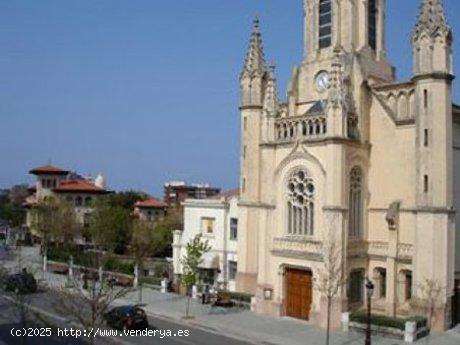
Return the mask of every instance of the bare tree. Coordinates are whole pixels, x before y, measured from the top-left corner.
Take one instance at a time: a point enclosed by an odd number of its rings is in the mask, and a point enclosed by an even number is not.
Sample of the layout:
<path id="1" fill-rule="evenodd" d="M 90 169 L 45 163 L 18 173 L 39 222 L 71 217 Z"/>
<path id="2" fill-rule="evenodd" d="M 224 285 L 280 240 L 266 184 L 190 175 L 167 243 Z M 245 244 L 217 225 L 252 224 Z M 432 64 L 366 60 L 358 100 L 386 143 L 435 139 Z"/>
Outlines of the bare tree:
<path id="1" fill-rule="evenodd" d="M 84 275 L 83 279 L 76 275 L 71 278 L 71 288 L 65 287 L 61 287 L 56 290 L 54 296 L 54 309 L 58 312 L 69 316 L 70 319 L 80 325 L 88 335 L 90 345 L 94 344 L 96 329 L 102 327 L 104 323 L 104 315 L 115 301 L 125 296 L 132 290 L 131 288 L 115 286 L 112 280 L 102 275 L 97 278 L 94 275 L 88 278 L 88 270 L 84 270 Z M 96 267 L 101 267 L 102 263 L 98 262 Z M 100 256 L 97 260 L 101 260 Z"/>
<path id="2" fill-rule="evenodd" d="M 421 309 L 426 314 L 428 325 L 428 327 L 431 331 L 434 316 L 436 309 L 443 305 L 443 301 L 446 295 L 446 287 L 441 285 L 441 284 L 438 280 L 430 279 L 425 279 L 423 282 L 417 285 L 418 291 L 419 292 L 418 297 L 412 299 L 411 305 L 415 309 Z"/>
<path id="3" fill-rule="evenodd" d="M 154 230 L 154 224 L 150 222 L 137 219 L 133 221 L 132 229 L 133 229 L 131 240 L 131 251 L 135 259 L 136 265 L 136 274 L 138 286 L 139 294 L 139 302 L 142 303 L 142 280 L 139 276 L 139 272 L 143 272 L 144 264 L 145 259 L 151 255 L 155 247 L 156 243 L 156 239 Z"/>
<path id="4" fill-rule="evenodd" d="M 330 329 L 332 304 L 334 299 L 339 296 L 342 287 L 347 283 L 343 269 L 343 262 L 342 258 L 343 254 L 341 243 L 339 243 L 333 230 L 333 227 L 336 222 L 334 217 L 330 217 L 326 226 L 326 230 L 323 234 L 322 242 L 318 247 L 322 257 L 322 266 L 318 272 L 318 276 L 314 281 L 314 288 L 326 299 L 327 303 L 326 345 L 330 345 Z"/>

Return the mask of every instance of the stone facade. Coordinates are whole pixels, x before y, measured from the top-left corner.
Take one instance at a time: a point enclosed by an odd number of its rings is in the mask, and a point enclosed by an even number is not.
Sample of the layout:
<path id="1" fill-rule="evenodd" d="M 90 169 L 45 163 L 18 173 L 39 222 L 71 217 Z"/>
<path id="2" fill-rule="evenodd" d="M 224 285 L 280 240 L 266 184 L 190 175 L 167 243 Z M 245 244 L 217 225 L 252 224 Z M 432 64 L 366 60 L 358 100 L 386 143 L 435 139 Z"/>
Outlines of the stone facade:
<path id="1" fill-rule="evenodd" d="M 458 107 L 452 107 L 452 32 L 446 22 L 441 0 L 422 0 L 419 17 L 411 39 L 414 59 L 413 77 L 409 81 L 398 82 L 385 50 L 385 0 L 304 0 L 305 36 L 303 61 L 293 69 L 285 103 L 279 102 L 274 67 L 266 66 L 259 23 L 256 19 L 241 77 L 241 168 L 240 235 L 238 245 L 238 289 L 256 294 L 256 311 L 266 314 L 288 315 L 293 302 L 287 282 L 288 270 L 303 270 L 312 276 L 309 319 L 323 325 L 326 313 L 323 297 L 315 286 L 324 269 L 327 254 L 321 249 L 325 241 L 333 241 L 339 247 L 341 272 L 345 282 L 338 291 L 333 308 L 333 324 L 339 325 L 341 313 L 362 307 L 364 302 L 364 281 L 368 278 L 375 282 L 374 311 L 391 316 L 405 316 L 418 313 L 413 302 L 422 297 L 422 287 L 429 279 L 444 288 L 434 322 L 437 329 L 450 327 L 450 308 L 455 271 L 454 167 L 460 157 L 453 154 L 454 142 L 460 140 Z M 460 270 L 460 259 L 457 255 L 457 270 Z"/>

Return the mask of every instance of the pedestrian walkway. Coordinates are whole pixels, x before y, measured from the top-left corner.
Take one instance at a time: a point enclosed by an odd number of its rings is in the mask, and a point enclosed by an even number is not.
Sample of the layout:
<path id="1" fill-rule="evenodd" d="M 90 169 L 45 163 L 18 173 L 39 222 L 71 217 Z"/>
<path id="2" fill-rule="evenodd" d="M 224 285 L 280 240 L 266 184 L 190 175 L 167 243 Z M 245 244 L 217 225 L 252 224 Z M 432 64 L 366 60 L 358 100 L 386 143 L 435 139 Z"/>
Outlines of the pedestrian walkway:
<path id="1" fill-rule="evenodd" d="M 191 314 L 195 317 L 191 320 L 184 321 L 186 301 L 184 297 L 173 294 L 164 294 L 152 289 L 143 289 L 143 300 L 147 313 L 157 316 L 176 320 L 180 322 L 187 322 L 194 326 L 198 326 L 202 328 L 244 340 L 248 340 L 254 343 L 268 345 L 272 344 L 293 345 L 310 345 L 323 344 L 325 340 L 325 332 L 305 322 L 289 318 L 281 318 L 258 315 L 246 310 L 215 308 L 201 304 L 193 299 L 191 303 Z M 339 332 L 332 332 L 331 345 L 362 345 L 364 341 L 364 335 L 352 332 L 347 333 Z M 441 336 L 436 336 L 429 340 L 431 345 L 460 345 L 460 329 L 456 329 Z M 374 336 L 372 344 L 377 345 L 400 345 L 405 343 L 398 340 Z M 138 292 L 133 292 L 125 297 L 123 303 L 135 303 L 139 301 Z M 424 345 L 427 339 L 419 342 Z"/>
<path id="2" fill-rule="evenodd" d="M 325 331 L 301 321 L 289 318 L 281 318 L 258 315 L 247 310 L 237 309 L 212 308 L 208 305 L 202 305 L 195 300 L 191 301 L 190 313 L 194 319 L 185 320 L 186 298 L 175 294 L 163 293 L 151 288 L 143 287 L 142 302 L 147 313 L 151 315 L 176 321 L 185 324 L 257 344 L 270 345 L 310 345 L 325 344 Z M 419 344 L 442 345 L 460 345 L 460 326 L 441 335 L 421 340 Z M 362 345 L 364 341 L 364 335 L 352 332 L 347 333 L 339 332 L 331 332 L 331 345 Z M 47 272 L 45 276 L 47 285 L 53 288 L 65 286 L 67 277 Z M 132 291 L 123 298 L 117 301 L 117 304 L 139 304 L 139 291 Z M 373 337 L 372 345 L 403 345 L 403 341 L 379 337 Z M 39 268 L 40 260 L 30 260 Z M 28 258 L 32 257 L 32 253 L 28 253 Z"/>

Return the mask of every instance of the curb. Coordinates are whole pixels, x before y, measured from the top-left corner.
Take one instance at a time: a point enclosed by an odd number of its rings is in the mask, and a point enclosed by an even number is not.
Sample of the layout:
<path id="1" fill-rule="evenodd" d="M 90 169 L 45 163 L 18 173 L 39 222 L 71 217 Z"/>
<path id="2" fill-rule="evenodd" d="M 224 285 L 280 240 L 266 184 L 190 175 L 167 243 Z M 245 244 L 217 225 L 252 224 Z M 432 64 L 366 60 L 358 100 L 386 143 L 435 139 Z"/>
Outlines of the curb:
<path id="1" fill-rule="evenodd" d="M 192 320 L 187 320 L 182 318 L 174 317 L 146 310 L 147 315 L 156 318 L 171 322 L 177 323 L 184 324 L 191 326 L 202 331 L 229 338 L 243 342 L 256 345 L 267 345 L 267 342 L 244 336 L 235 332 L 230 332 L 226 330 L 219 328 L 212 327 L 202 324 L 204 323 Z"/>

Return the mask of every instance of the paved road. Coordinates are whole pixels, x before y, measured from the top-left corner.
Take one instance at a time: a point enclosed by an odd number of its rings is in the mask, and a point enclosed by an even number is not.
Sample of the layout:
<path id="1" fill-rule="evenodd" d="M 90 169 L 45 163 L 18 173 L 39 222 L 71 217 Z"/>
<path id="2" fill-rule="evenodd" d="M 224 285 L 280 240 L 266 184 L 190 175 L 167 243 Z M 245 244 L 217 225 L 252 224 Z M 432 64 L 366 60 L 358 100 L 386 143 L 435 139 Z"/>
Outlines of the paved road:
<path id="1" fill-rule="evenodd" d="M 150 331 L 156 331 L 156 336 L 148 336 L 144 337 L 140 336 L 127 336 L 119 332 L 116 337 L 97 338 L 96 344 L 118 344 L 122 345 L 137 344 L 186 345 L 249 345 L 247 343 L 223 336 L 216 333 L 211 329 L 207 331 L 191 327 L 185 323 L 181 324 L 176 321 L 149 316 Z M 63 316 L 56 308 L 52 293 L 48 292 L 43 292 L 29 296 L 28 304 L 35 313 L 30 312 L 29 315 L 40 314 L 40 319 L 48 327 L 53 326 L 53 334 L 57 334 L 57 327 L 70 329 L 72 325 L 67 317 Z M 12 301 L 7 296 L 0 294 L 0 327 L 0 345 L 9 344 L 24 344 L 21 338 L 12 337 L 10 333 L 12 328 L 20 326 L 17 309 Z M 85 338 L 75 339 L 71 337 L 63 338 L 45 338 L 33 337 L 28 339 L 27 345 L 40 345 L 44 344 L 57 345 L 76 345 L 85 344 Z M 32 316 L 33 320 L 30 327 L 40 326 L 39 320 Z M 179 330 L 182 330 L 181 334 L 184 335 L 187 330 L 189 336 L 173 336 L 167 337 L 166 334 L 176 335 L 180 334 Z M 105 332 L 110 329 L 104 328 Z"/>

